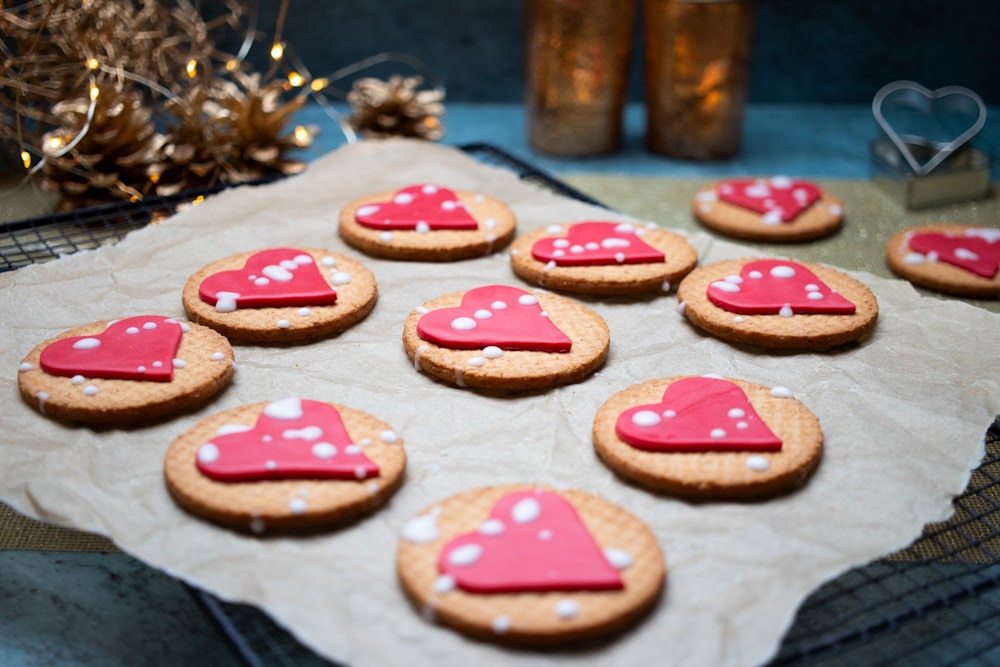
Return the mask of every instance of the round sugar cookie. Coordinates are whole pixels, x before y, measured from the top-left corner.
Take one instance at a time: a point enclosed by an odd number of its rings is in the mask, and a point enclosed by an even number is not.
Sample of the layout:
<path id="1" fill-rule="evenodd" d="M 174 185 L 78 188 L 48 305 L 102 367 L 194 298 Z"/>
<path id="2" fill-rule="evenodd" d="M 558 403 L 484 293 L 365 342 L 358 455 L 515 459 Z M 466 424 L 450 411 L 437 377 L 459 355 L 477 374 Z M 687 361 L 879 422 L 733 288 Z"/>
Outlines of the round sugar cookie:
<path id="1" fill-rule="evenodd" d="M 209 326 L 230 338 L 247 342 L 276 343 L 312 340 L 341 333 L 365 318 L 373 309 L 377 299 L 377 287 L 374 275 L 362 264 L 346 256 L 325 249 L 307 248 L 271 248 L 264 250 L 238 253 L 208 264 L 189 277 L 182 294 L 182 301 L 187 314 L 193 321 Z"/>
<path id="2" fill-rule="evenodd" d="M 353 201 L 343 208 L 340 214 L 339 232 L 344 241 L 366 254 L 377 257 L 398 260 L 445 262 L 489 255 L 505 247 L 514 235 L 517 221 L 512 210 L 502 201 L 481 193 L 449 189 L 441 185 L 425 183 L 407 186 L 398 190 L 372 194 Z"/>
<path id="3" fill-rule="evenodd" d="M 527 485 L 506 485 L 481 488 L 460 493 L 424 510 L 404 524 L 397 553 L 397 575 L 402 588 L 422 617 L 479 640 L 518 646 L 576 645 L 598 641 L 632 627 L 658 603 L 666 575 L 663 553 L 650 529 L 632 514 L 598 496 L 579 490 L 557 490 Z"/>
<path id="4" fill-rule="evenodd" d="M 729 236 L 747 240 L 777 242 L 799 242 L 825 237 L 837 231 L 843 222 L 844 214 L 843 205 L 840 199 L 810 181 L 779 176 L 771 178 L 730 179 L 700 190 L 693 200 L 693 211 L 697 220 L 707 228 Z"/>
<path id="5" fill-rule="evenodd" d="M 234 355 L 228 340 L 209 328 L 158 315 L 143 315 L 123 319 L 96 322 L 67 331 L 36 346 L 21 362 L 18 373 L 18 385 L 23 399 L 45 416 L 60 420 L 102 424 L 121 424 L 154 420 L 205 402 L 229 384 L 234 372 Z"/>
<path id="6" fill-rule="evenodd" d="M 403 440 L 384 422 L 360 410 L 333 403 L 295 398 L 238 407 L 210 416 L 173 441 L 165 454 L 164 473 L 167 488 L 177 503 L 191 513 L 218 524 L 255 533 L 297 531 L 341 524 L 369 513 L 384 505 L 403 482 L 406 460 Z"/>
<path id="7" fill-rule="evenodd" d="M 1000 229 L 956 223 L 942 223 L 908 228 L 893 235 L 887 243 L 885 252 L 888 265 L 898 275 L 916 285 L 946 294 L 978 298 L 1000 298 Z"/>
<path id="8" fill-rule="evenodd" d="M 877 322 L 878 305 L 874 294 L 861 282 L 837 270 L 818 264 L 775 259 L 740 259 L 721 261 L 697 268 L 684 279 L 678 289 L 678 299 L 682 313 L 692 324 L 712 335 L 727 341 L 783 350 L 824 350 L 863 338 L 872 332 Z"/>
<path id="9" fill-rule="evenodd" d="M 682 376 L 652 380 L 628 388 L 610 397 L 597 412 L 593 426 L 593 446 L 603 462 L 621 476 L 656 491 L 702 499 L 754 497 L 774 494 L 800 485 L 817 466 L 822 456 L 823 434 L 817 417 L 787 389 L 714 376 Z"/>
<path id="10" fill-rule="evenodd" d="M 631 294 L 649 292 L 668 292 L 697 264 L 697 252 L 683 237 L 652 224 L 643 224 L 591 221 L 556 225 L 531 231 L 515 239 L 511 246 L 510 255 L 512 270 L 522 279 L 548 289 L 599 295 Z"/>
<path id="11" fill-rule="evenodd" d="M 578 382 L 596 371 L 606 360 L 610 342 L 610 332 L 603 318 L 591 309 L 571 299 L 537 290 L 526 290 L 506 285 L 488 285 L 435 298 L 414 309 L 404 322 L 403 341 L 406 352 L 415 369 L 457 386 L 496 390 L 521 390 L 545 388 Z"/>

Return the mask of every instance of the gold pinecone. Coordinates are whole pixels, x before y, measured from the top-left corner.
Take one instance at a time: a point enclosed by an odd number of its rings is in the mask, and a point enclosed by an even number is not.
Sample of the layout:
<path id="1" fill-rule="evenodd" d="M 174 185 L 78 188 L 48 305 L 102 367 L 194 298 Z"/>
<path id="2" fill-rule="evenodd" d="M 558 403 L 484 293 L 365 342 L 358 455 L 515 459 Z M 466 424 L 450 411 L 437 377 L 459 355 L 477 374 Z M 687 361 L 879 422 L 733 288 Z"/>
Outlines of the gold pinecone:
<path id="1" fill-rule="evenodd" d="M 349 120 L 351 127 L 365 137 L 380 138 L 392 136 L 411 137 L 435 141 L 440 139 L 444 132 L 441 117 L 445 110 L 443 102 L 444 94 L 440 89 L 418 90 L 423 80 L 418 76 L 404 77 L 394 74 L 388 81 L 372 78 L 359 78 L 346 97 L 352 108 L 352 114 Z"/>
<path id="2" fill-rule="evenodd" d="M 90 97 L 65 100 L 54 104 L 52 111 L 62 124 L 43 136 L 43 172 L 42 188 L 62 194 L 59 208 L 63 210 L 121 199 L 139 198 L 150 188 L 146 169 L 153 162 L 162 139 L 152 121 L 152 113 L 136 90 L 126 90 L 120 82 L 106 84 L 99 90 L 92 118 L 87 122 L 91 101 Z M 82 130 L 83 134 L 69 151 L 64 148 L 80 135 Z"/>

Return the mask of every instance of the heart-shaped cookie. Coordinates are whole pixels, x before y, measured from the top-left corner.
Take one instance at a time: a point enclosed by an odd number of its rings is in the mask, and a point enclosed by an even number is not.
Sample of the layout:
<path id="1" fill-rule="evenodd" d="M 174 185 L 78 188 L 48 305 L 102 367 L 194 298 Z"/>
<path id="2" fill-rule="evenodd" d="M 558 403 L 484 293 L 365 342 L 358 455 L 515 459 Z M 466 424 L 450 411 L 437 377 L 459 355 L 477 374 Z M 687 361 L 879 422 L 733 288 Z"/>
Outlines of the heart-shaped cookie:
<path id="1" fill-rule="evenodd" d="M 312 256 L 299 250 L 290 248 L 277 248 L 261 251 L 250 256 L 242 269 L 223 271 L 209 275 L 199 284 L 199 297 L 205 302 L 215 306 L 218 312 L 231 312 L 238 308 L 329 305 L 336 302 L 337 294 L 324 277 Z"/>
<path id="2" fill-rule="evenodd" d="M 962 236 L 935 232 L 914 234 L 908 239 L 907 244 L 911 250 L 925 256 L 963 269 L 984 278 L 993 278 L 1000 266 L 1000 229 L 970 229 Z"/>
<path id="3" fill-rule="evenodd" d="M 78 336 L 59 339 L 45 347 L 41 352 L 39 366 L 47 373 L 57 376 L 168 382 L 173 378 L 174 360 L 183 332 L 182 325 L 174 319 L 161 316 L 149 315 L 126 318 L 113 322 L 101 333 L 94 336 Z"/>
<path id="4" fill-rule="evenodd" d="M 675 452 L 738 451 L 781 451 L 782 442 L 761 419 L 740 387 L 724 379 L 707 377 L 689 377 L 675 381 L 665 389 L 661 403 L 635 406 L 622 412 L 616 421 L 615 432 L 621 440 L 639 449 L 650 451 Z"/>
<path id="5" fill-rule="evenodd" d="M 351 439 L 337 410 L 329 404 L 310 400 L 292 398 L 268 404 L 252 428 L 237 426 L 223 429 L 209 441 L 198 448 L 196 466 L 206 477 L 221 481 L 246 481 L 303 478 L 362 480 L 379 475 L 379 469 Z"/>
<path id="6" fill-rule="evenodd" d="M 768 179 L 736 179 L 724 181 L 717 186 L 718 199 L 761 214 L 765 223 L 776 224 L 792 221 L 821 198 L 820 189 L 814 184 L 803 180 L 784 177 L 775 177 Z"/>
<path id="7" fill-rule="evenodd" d="M 742 267 L 738 276 L 733 275 L 711 282 L 707 289 L 707 298 L 717 306 L 732 313 L 755 315 L 776 314 L 789 317 L 798 314 L 830 314 L 835 315 L 852 314 L 857 309 L 855 305 L 834 291 L 807 268 L 797 263 L 785 260 L 766 259 L 748 262 Z"/>
<path id="8" fill-rule="evenodd" d="M 395 192 L 391 200 L 368 203 L 356 208 L 355 219 L 362 226 L 378 229 L 391 230 L 413 230 L 422 232 L 440 230 L 474 230 L 478 228 L 478 224 L 452 190 L 432 184 L 421 184 L 407 187 Z"/>
<path id="9" fill-rule="evenodd" d="M 542 238 L 533 244 L 531 250 L 533 258 L 542 262 L 553 262 L 558 266 L 590 266 L 663 262 L 665 254 L 644 242 L 638 235 L 634 226 L 627 223 L 603 222 L 582 222 L 570 225 L 564 235 Z"/>
<path id="10" fill-rule="evenodd" d="M 449 541 L 441 550 L 438 561 L 439 572 L 453 578 L 455 584 L 463 590 L 476 593 L 499 593 L 592 590 L 619 590 L 623 588 L 621 576 L 595 541 L 570 503 L 555 493 L 539 490 L 527 490 L 504 495 L 493 507 L 487 520 L 476 531 L 460 535 Z"/>
<path id="11" fill-rule="evenodd" d="M 549 319 L 535 296 L 523 290 L 511 286 L 493 285 L 472 289 L 463 294 L 461 306 L 433 310 L 422 315 L 417 324 L 417 334 L 423 339 L 446 348 L 457 349 L 476 349 L 492 346 L 505 350 L 526 350 L 550 352 L 569 352 L 573 341 Z"/>

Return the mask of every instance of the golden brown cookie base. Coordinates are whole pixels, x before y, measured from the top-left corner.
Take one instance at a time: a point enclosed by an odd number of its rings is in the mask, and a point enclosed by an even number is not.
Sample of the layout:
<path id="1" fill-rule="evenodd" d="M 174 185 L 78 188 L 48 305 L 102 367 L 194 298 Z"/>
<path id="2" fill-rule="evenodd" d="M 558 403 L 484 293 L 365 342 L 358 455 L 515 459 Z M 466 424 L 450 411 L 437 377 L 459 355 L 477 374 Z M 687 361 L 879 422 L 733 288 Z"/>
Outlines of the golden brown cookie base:
<path id="1" fill-rule="evenodd" d="M 532 246 L 540 239 L 550 236 L 563 236 L 568 225 L 556 225 L 561 231 L 554 233 L 552 228 L 538 229 L 518 237 L 512 244 L 510 251 L 512 269 L 522 279 L 545 288 L 570 292 L 601 295 L 632 294 L 648 292 L 669 292 L 697 263 L 697 252 L 682 236 L 657 227 L 642 227 L 641 240 L 664 253 L 666 261 L 657 263 L 592 266 L 552 266 L 534 259 L 531 253 Z"/>
<path id="2" fill-rule="evenodd" d="M 221 312 L 199 297 L 200 283 L 211 274 L 223 271 L 243 269 L 248 258 L 260 251 L 239 253 L 208 264 L 189 278 L 182 293 L 182 302 L 190 320 L 210 327 L 232 339 L 250 342 L 275 343 L 313 340 L 341 333 L 365 318 L 373 309 L 377 299 L 377 287 L 374 275 L 362 264 L 346 256 L 323 249 L 302 248 L 302 252 L 313 257 L 324 278 L 337 293 L 337 300 L 333 305 L 275 307 L 241 308 L 231 312 Z M 331 270 L 351 275 L 350 283 L 336 285 L 331 277 Z M 324 258 L 332 258 L 336 262 L 333 268 L 324 267 L 321 263 Z"/>
<path id="3" fill-rule="evenodd" d="M 175 368 L 172 381 L 166 382 L 86 378 L 85 384 L 75 384 L 70 377 L 51 375 L 40 369 L 39 362 L 42 350 L 53 341 L 70 337 L 93 336 L 104 332 L 112 320 L 85 325 L 63 333 L 36 346 L 20 363 L 30 365 L 30 370 L 18 371 L 18 384 L 23 399 L 42 414 L 53 419 L 94 424 L 123 424 L 155 420 L 205 402 L 229 384 L 234 372 L 234 355 L 228 340 L 211 329 L 194 324 L 188 324 L 189 330 L 182 335 L 175 358 L 184 362 L 183 367 Z M 82 392 L 87 385 L 96 388 L 96 395 L 87 395 Z"/>
<path id="4" fill-rule="evenodd" d="M 707 228 L 728 236 L 746 240 L 776 242 L 801 242 L 828 236 L 839 229 L 843 221 L 843 204 L 841 199 L 821 189 L 821 198 L 792 221 L 766 225 L 761 214 L 721 200 L 711 198 L 716 189 L 714 185 L 698 192 L 693 203 L 693 212 L 697 220 Z"/>
<path id="5" fill-rule="evenodd" d="M 887 263 L 894 273 L 914 284 L 938 292 L 951 295 L 979 298 L 1000 298 L 1000 272 L 992 278 L 985 278 L 943 262 L 911 261 L 915 253 L 908 246 L 907 241 L 912 234 L 937 232 L 963 235 L 965 230 L 978 228 L 971 225 L 952 223 L 944 223 L 904 229 L 892 236 L 887 243 L 885 251 Z"/>
<path id="6" fill-rule="evenodd" d="M 607 357 L 610 343 L 610 332 L 602 317 L 587 307 L 567 298 L 538 291 L 531 291 L 551 321 L 572 340 L 571 352 L 557 353 L 530 351 L 506 351 L 497 359 L 484 358 L 483 349 L 458 350 L 442 347 L 421 338 L 417 333 L 417 323 L 424 311 L 461 305 L 463 291 L 436 298 L 423 304 L 425 310 L 415 309 L 404 322 L 403 342 L 408 357 L 416 369 L 456 386 L 495 390 L 522 390 L 548 388 L 581 381 L 602 366 Z M 480 366 L 469 365 L 469 360 L 481 359 L 485 362 Z"/>
<path id="7" fill-rule="evenodd" d="M 299 479 L 244 482 L 219 482 L 203 475 L 195 465 L 198 447 L 211 440 L 221 426 L 235 424 L 252 427 L 268 403 L 264 402 L 233 409 L 210 416 L 176 439 L 167 450 L 164 462 L 164 474 L 168 489 L 178 504 L 191 513 L 225 526 L 254 533 L 298 531 L 345 523 L 375 510 L 384 504 L 403 482 L 406 462 L 406 456 L 401 437 L 392 442 L 384 442 L 380 436 L 391 429 L 387 424 L 362 411 L 331 403 L 338 410 L 348 433 L 354 442 L 371 441 L 362 447 L 365 455 L 379 466 L 379 476 L 361 480 L 323 480 Z M 304 502 L 305 511 L 292 511 L 291 501 Z"/>
<path id="8" fill-rule="evenodd" d="M 770 495 L 798 486 L 817 467 L 822 455 L 823 435 L 818 418 L 796 398 L 771 396 L 771 388 L 758 384 L 726 378 L 743 389 L 761 419 L 782 441 L 782 450 L 778 452 L 654 452 L 634 448 L 619 438 L 615 429 L 618 416 L 624 411 L 635 406 L 660 403 L 667 386 L 684 377 L 673 377 L 644 382 L 613 395 L 598 409 L 593 426 L 593 443 L 598 456 L 615 472 L 651 490 L 702 499 L 717 498 L 746 498 Z M 753 470 L 746 462 L 750 456 L 767 462 L 767 470 Z"/>
<path id="9" fill-rule="evenodd" d="M 514 235 L 516 224 L 514 213 L 502 201 L 477 193 L 453 191 L 479 225 L 477 230 L 441 230 L 426 232 L 403 230 L 383 230 L 366 227 L 356 222 L 355 215 L 356 209 L 367 204 L 392 200 L 395 190 L 371 195 L 353 201 L 340 212 L 339 233 L 345 242 L 370 256 L 398 260 L 440 262 L 453 261 L 492 254 L 504 248 Z"/>
<path id="10" fill-rule="evenodd" d="M 619 572 L 626 587 L 618 591 L 481 594 L 468 593 L 457 588 L 443 593 L 436 592 L 433 587 L 439 575 L 437 561 L 439 552 L 448 541 L 460 534 L 476 530 L 487 518 L 494 504 L 502 497 L 513 492 L 536 487 L 529 485 L 508 485 L 482 488 L 453 496 L 421 513 L 437 512 L 438 539 L 421 543 L 401 539 L 397 553 L 397 573 L 403 589 L 419 613 L 424 617 L 480 640 L 519 646 L 545 646 L 575 644 L 597 640 L 630 628 L 657 603 L 666 577 L 663 555 L 655 537 L 643 523 L 631 514 L 599 497 L 580 490 L 557 491 L 573 504 L 584 524 L 601 548 L 623 549 L 632 556 L 632 564 Z M 579 612 L 571 618 L 560 618 L 555 612 L 555 606 L 564 599 L 576 603 Z M 503 618 L 509 619 L 509 627 L 501 631 L 494 629 L 494 623 Z"/>
<path id="11" fill-rule="evenodd" d="M 692 324 L 714 336 L 728 341 L 775 349 L 794 350 L 800 349 L 825 350 L 865 337 L 873 331 L 877 322 L 878 306 L 875 296 L 864 284 L 839 271 L 821 265 L 805 262 L 795 262 L 809 269 L 821 280 L 856 305 L 856 312 L 849 315 L 804 314 L 785 317 L 778 315 L 742 315 L 722 309 L 709 300 L 706 293 L 709 284 L 730 275 L 739 275 L 742 266 L 752 260 L 741 259 L 721 261 L 695 269 L 682 282 L 678 290 L 678 298 L 684 315 Z"/>

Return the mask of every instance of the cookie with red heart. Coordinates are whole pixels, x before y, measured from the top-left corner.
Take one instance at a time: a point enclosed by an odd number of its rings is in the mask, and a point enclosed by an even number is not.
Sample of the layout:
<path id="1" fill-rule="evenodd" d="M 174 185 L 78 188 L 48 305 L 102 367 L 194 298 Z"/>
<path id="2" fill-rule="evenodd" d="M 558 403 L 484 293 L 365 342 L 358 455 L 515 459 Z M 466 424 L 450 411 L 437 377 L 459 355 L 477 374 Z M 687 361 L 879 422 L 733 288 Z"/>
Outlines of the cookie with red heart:
<path id="1" fill-rule="evenodd" d="M 918 286 L 946 294 L 986 299 L 1000 297 L 1000 229 L 956 223 L 943 223 L 909 228 L 898 232 L 887 241 L 885 252 L 888 265 L 896 274 Z"/>
<path id="2" fill-rule="evenodd" d="M 359 262 L 342 254 L 323 249 L 283 247 L 234 254 L 206 265 L 189 277 L 182 294 L 182 302 L 190 320 L 209 326 L 230 338 L 244 341 L 274 343 L 312 340 L 341 333 L 362 320 L 372 311 L 377 299 L 377 285 L 373 273 Z"/>
<path id="3" fill-rule="evenodd" d="M 404 322 L 403 341 L 406 352 L 415 369 L 460 387 L 505 390 L 541 389 L 581 381 L 599 368 L 606 359 L 610 342 L 609 329 L 601 316 L 582 304 L 562 296 L 504 285 L 488 285 L 435 298 L 414 309 Z"/>
<path id="4" fill-rule="evenodd" d="M 601 640 L 634 626 L 658 602 L 666 577 L 664 558 L 655 536 L 644 523 L 628 512 L 598 496 L 579 490 L 556 490 L 532 485 L 505 485 L 476 489 L 452 496 L 411 518 L 402 528 L 397 554 L 397 572 L 402 588 L 422 617 L 480 640 L 519 646 L 554 646 Z"/>
<path id="5" fill-rule="evenodd" d="M 652 490 L 697 498 L 748 498 L 775 494 L 798 486 L 813 472 L 822 457 L 823 435 L 818 418 L 788 389 L 715 376 L 681 376 L 648 381 L 628 388 L 612 396 L 598 410 L 593 425 L 593 444 L 602 461 L 619 475 Z"/>
<path id="6" fill-rule="evenodd" d="M 362 411 L 342 405 L 301 398 L 290 398 L 238 407 L 208 417 L 174 440 L 168 449 L 164 461 L 165 482 L 173 498 L 185 510 L 218 524 L 257 534 L 312 529 L 347 523 L 382 506 L 402 484 L 407 459 L 402 440 L 387 423 Z"/>
<path id="7" fill-rule="evenodd" d="M 118 320 L 96 322 L 67 331 L 36 346 L 21 362 L 18 373 L 18 383 L 22 397 L 42 414 L 55 419 L 100 424 L 121 424 L 154 420 L 199 404 L 209 399 L 228 384 L 234 372 L 232 347 L 227 339 L 209 328 L 159 315 L 141 315 Z"/>
<path id="8" fill-rule="evenodd" d="M 878 314 L 878 301 L 866 285 L 840 271 L 819 264 L 775 259 L 742 259 L 721 261 L 697 268 L 682 281 L 677 293 L 681 311 L 692 324 L 718 338 L 732 342 L 784 350 L 828 349 L 864 338 L 874 330 Z"/>
<path id="9" fill-rule="evenodd" d="M 670 291 L 697 263 L 697 253 L 684 237 L 651 224 L 599 221 L 583 221 L 540 228 L 516 238 L 510 248 L 511 269 L 522 279 L 542 287 L 569 292 L 604 295 Z"/>
<path id="10" fill-rule="evenodd" d="M 843 204 L 839 198 L 811 181 L 783 176 L 768 178 L 740 178 L 728 179 L 700 190 L 694 197 L 693 212 L 696 219 L 707 228 L 732 237 L 748 240 L 778 242 L 799 242 L 828 236 L 838 230 L 844 219 Z"/>
<path id="11" fill-rule="evenodd" d="M 387 259 L 421 261 L 453 261 L 492 254 L 504 248 L 513 237 L 516 226 L 515 214 L 504 202 L 482 193 L 452 189 L 440 184 L 418 183 L 395 190 L 368 195 L 353 201 L 343 208 L 340 214 L 338 231 L 344 241 L 368 255 Z"/>

